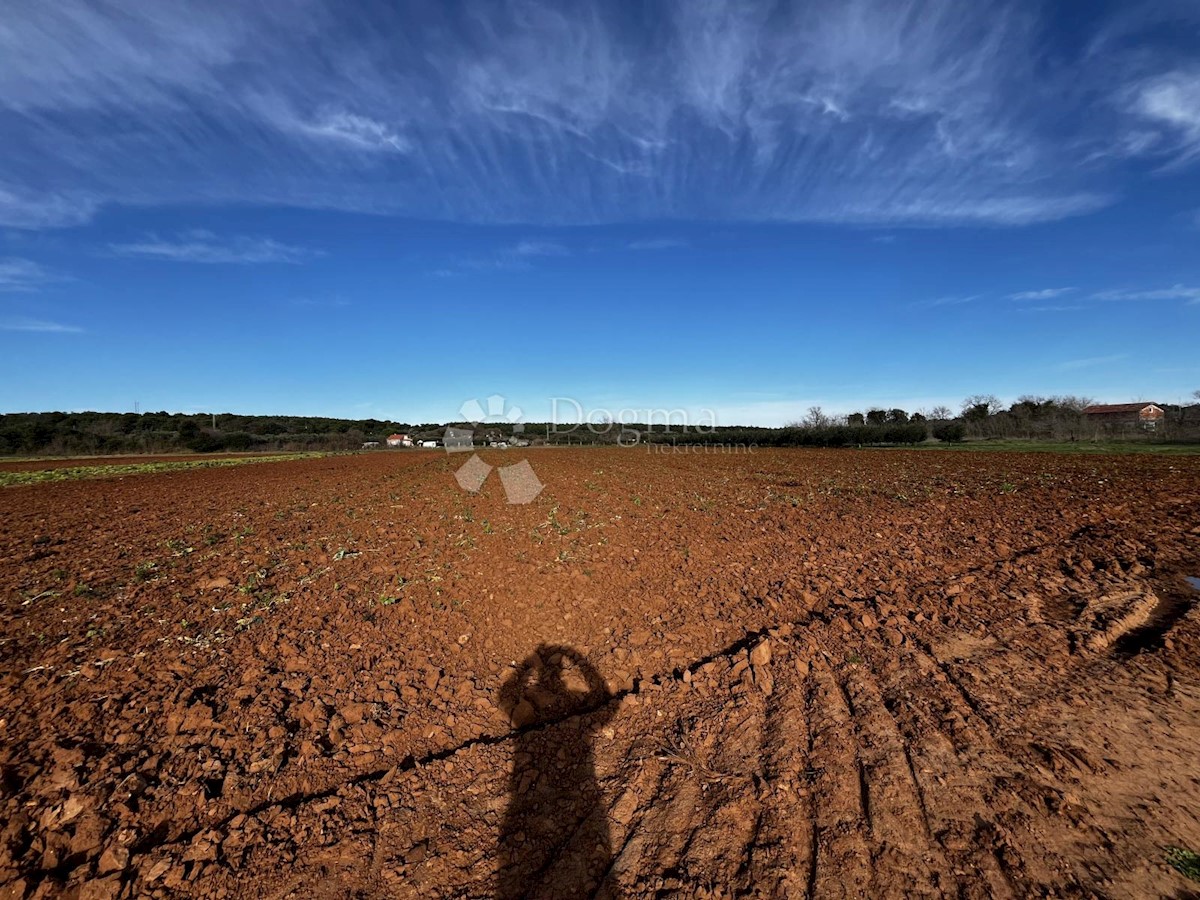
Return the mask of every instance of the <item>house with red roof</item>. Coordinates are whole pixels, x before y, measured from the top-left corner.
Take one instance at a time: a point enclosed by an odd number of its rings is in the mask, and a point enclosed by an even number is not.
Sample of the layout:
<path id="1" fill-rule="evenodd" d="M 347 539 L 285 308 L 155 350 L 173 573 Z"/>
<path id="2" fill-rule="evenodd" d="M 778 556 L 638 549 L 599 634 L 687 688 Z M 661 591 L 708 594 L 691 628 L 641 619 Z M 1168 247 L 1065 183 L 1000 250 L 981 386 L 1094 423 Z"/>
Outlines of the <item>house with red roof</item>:
<path id="1" fill-rule="evenodd" d="M 1148 430 L 1156 430 L 1165 418 L 1165 411 L 1155 403 L 1138 402 L 1134 403 L 1092 405 L 1084 408 L 1083 413 L 1086 421 L 1100 425 L 1138 427 Z"/>

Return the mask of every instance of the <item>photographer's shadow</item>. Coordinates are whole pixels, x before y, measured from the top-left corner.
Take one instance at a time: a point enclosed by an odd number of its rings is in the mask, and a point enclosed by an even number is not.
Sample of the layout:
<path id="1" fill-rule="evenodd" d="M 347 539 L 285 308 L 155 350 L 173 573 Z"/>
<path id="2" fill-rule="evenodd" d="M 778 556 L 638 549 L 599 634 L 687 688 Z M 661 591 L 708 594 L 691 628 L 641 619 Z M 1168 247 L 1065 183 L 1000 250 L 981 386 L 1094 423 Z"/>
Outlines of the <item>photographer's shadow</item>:
<path id="1" fill-rule="evenodd" d="M 594 668 L 582 656 L 568 646 L 542 645 L 522 663 L 501 689 L 501 705 L 515 728 L 523 729 L 516 741 L 509 787 L 509 804 L 500 834 L 498 883 L 495 896 L 501 900 L 531 897 L 554 898 L 561 900 L 593 896 L 613 898 L 618 896 L 606 882 L 612 859 L 606 810 L 596 779 L 592 744 L 596 733 L 615 713 L 613 697 Z M 558 723 L 544 728 L 528 727 L 551 721 Z M 569 718 L 588 709 L 594 712 Z"/>

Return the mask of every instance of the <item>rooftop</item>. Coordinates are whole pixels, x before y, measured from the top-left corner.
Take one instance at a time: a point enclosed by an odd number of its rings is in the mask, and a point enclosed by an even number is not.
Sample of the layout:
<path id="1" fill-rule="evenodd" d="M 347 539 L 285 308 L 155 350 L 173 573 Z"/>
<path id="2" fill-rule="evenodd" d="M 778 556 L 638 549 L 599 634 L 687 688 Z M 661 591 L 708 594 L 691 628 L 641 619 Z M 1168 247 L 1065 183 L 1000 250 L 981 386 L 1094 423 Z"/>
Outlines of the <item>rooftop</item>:
<path id="1" fill-rule="evenodd" d="M 1139 412 L 1149 406 L 1156 405 L 1150 402 L 1138 402 L 1134 403 L 1114 404 L 1104 404 L 1088 406 L 1083 410 L 1084 414 L 1130 413 L 1135 412 Z"/>

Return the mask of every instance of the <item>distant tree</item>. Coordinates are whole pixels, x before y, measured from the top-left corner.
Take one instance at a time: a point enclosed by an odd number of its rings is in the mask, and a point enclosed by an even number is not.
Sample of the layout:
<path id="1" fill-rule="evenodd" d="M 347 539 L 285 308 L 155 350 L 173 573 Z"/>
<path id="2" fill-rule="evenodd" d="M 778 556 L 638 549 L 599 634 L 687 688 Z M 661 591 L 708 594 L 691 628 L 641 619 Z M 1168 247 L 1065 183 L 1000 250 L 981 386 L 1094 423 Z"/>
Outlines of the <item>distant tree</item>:
<path id="1" fill-rule="evenodd" d="M 825 414 L 820 406 L 814 406 L 809 408 L 802 421 L 803 427 L 814 428 L 821 428 L 829 426 L 831 423 L 829 417 Z"/>
<path id="2" fill-rule="evenodd" d="M 962 422 L 948 421 L 940 421 L 934 425 L 932 432 L 934 437 L 943 442 L 960 442 L 964 439 L 965 433 L 965 427 Z"/>
<path id="3" fill-rule="evenodd" d="M 880 409 L 870 409 L 866 415 L 866 420 L 869 425 L 883 425 L 887 419 L 887 411 Z"/>
<path id="4" fill-rule="evenodd" d="M 930 411 L 929 418 L 934 421 L 944 421 L 953 418 L 950 408 L 944 405 L 936 405 Z"/>
<path id="5" fill-rule="evenodd" d="M 909 421 L 909 415 L 905 410 L 897 408 L 889 411 L 887 418 L 888 422 L 895 424 L 907 424 Z"/>
<path id="6" fill-rule="evenodd" d="M 977 422 L 985 420 L 1000 410 L 1002 405 L 994 395 L 973 395 L 964 400 L 962 406 L 962 417 L 967 420 Z"/>
<path id="7" fill-rule="evenodd" d="M 1043 398 L 1029 395 L 1023 395 L 1009 408 L 1009 412 L 1020 417 L 1035 417 L 1048 404 L 1052 405 L 1052 401 L 1049 401 Z"/>
<path id="8" fill-rule="evenodd" d="M 864 415 L 858 411 L 847 415 L 846 420 L 848 425 L 853 426 L 862 426 L 866 424 Z"/>
<path id="9" fill-rule="evenodd" d="M 909 422 L 914 423 L 925 423 L 927 420 L 927 416 L 920 412 L 916 412 L 911 415 Z"/>

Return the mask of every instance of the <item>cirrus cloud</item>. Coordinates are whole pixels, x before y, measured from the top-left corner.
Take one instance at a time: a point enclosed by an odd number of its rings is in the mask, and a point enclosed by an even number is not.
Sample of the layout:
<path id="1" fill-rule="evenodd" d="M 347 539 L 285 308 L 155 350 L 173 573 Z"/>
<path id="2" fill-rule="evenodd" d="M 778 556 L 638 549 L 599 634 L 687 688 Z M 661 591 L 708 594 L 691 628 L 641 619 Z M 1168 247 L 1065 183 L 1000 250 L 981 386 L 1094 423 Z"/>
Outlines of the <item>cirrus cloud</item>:
<path id="1" fill-rule="evenodd" d="M 25 317 L 12 317 L 8 318 L 0 318 L 0 330 L 7 331 L 45 333 L 80 333 L 83 329 L 77 326 L 50 321 Z"/>
<path id="2" fill-rule="evenodd" d="M 1093 294 L 1094 299 L 1106 301 L 1148 301 L 1185 299 L 1191 304 L 1200 303 L 1200 287 L 1192 287 L 1179 284 L 1166 288 L 1144 289 L 1125 289 L 1101 291 Z"/>
<path id="3" fill-rule="evenodd" d="M 1048 288 L 1024 291 L 1013 293 L 1008 295 L 1009 299 L 1020 301 L 1033 301 L 1054 299 L 1075 291 L 1075 287 L 1061 287 L 1059 288 Z"/>
<path id="4" fill-rule="evenodd" d="M 1119 181 L 1078 165 L 1077 148 L 1119 131 L 1128 156 L 1170 143 L 1180 160 L 1190 160 L 1200 135 L 1196 76 L 1164 54 L 1159 74 L 1138 71 L 1120 126 L 1096 113 L 1115 63 L 1053 46 L 1054 23 L 1017 1 L 976 7 L 947 0 L 853 0 L 824 4 L 777 4 L 761 0 L 668 0 L 636 16 L 619 4 L 560 5 L 544 0 L 433 4 L 300 0 L 283 8 L 222 0 L 202 7 L 180 0 L 119 8 L 81 0 L 15 5 L 0 30 L 0 124 L 7 137 L 0 182 L 19 186 L 20 196 L 0 194 L 0 221 L 46 228 L 85 221 L 103 204 L 244 203 L 342 209 L 465 222 L 553 225 L 664 220 L 1018 226 L 1093 213 L 1120 193 Z M 1105 12 L 1097 8 L 1079 30 L 1103 31 Z"/>
<path id="5" fill-rule="evenodd" d="M 318 251 L 288 245 L 269 238 L 237 236 L 229 238 L 220 238 L 208 231 L 196 230 L 171 238 L 161 238 L 152 235 L 134 242 L 109 244 L 109 250 L 116 255 L 186 263 L 216 264 L 301 263 L 319 254 Z"/>
<path id="6" fill-rule="evenodd" d="M 38 263 L 27 259 L 17 258 L 0 259 L 0 292 L 18 292 L 25 293 L 37 291 L 47 284 L 63 280 L 63 276 L 51 272 Z"/>

